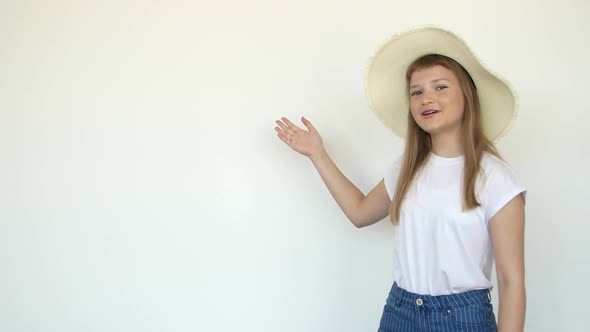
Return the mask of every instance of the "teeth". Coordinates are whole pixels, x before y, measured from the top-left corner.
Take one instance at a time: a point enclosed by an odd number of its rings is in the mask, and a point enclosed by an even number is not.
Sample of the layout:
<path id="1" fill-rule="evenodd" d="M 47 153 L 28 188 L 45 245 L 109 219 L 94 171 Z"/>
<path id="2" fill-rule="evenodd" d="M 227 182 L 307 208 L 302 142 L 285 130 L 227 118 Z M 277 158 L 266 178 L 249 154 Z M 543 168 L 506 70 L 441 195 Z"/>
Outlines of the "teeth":
<path id="1" fill-rule="evenodd" d="M 432 114 L 438 112 L 434 110 L 431 111 L 427 111 L 423 113 L 423 115 L 427 115 Z"/>

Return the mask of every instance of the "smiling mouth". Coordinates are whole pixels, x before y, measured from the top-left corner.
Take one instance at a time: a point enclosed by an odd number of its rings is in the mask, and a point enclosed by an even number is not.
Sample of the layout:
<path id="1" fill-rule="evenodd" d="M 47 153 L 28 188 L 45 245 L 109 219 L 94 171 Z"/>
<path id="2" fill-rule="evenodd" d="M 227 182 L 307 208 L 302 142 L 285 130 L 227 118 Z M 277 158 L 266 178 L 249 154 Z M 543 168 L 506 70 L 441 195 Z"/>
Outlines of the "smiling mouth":
<path id="1" fill-rule="evenodd" d="M 438 113 L 441 111 L 432 109 L 431 110 L 427 110 L 423 112 L 422 113 L 423 116 L 426 116 Z"/>

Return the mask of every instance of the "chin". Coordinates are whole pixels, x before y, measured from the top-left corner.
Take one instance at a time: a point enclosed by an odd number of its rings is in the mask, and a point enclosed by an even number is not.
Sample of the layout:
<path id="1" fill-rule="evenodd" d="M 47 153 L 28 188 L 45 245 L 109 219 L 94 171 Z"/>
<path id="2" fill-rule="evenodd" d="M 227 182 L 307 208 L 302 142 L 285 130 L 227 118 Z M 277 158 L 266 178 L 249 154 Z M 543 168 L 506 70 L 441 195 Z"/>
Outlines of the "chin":
<path id="1" fill-rule="evenodd" d="M 421 129 L 426 132 L 430 134 L 435 134 L 440 131 L 440 128 L 436 127 L 429 126 L 425 127 L 424 126 L 420 126 Z"/>

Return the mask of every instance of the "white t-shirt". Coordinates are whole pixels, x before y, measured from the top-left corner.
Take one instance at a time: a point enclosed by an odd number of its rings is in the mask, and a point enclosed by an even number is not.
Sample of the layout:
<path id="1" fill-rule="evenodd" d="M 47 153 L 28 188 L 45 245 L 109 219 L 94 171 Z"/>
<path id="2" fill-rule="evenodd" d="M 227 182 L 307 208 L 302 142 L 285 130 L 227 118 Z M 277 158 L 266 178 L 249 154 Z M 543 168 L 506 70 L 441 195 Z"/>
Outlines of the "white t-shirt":
<path id="1" fill-rule="evenodd" d="M 417 174 L 408 191 L 400 209 L 400 223 L 395 232 L 393 268 L 394 279 L 400 287 L 417 294 L 444 295 L 458 293 L 470 290 L 492 288 L 491 279 L 491 272 L 494 259 L 489 222 L 492 217 L 513 198 L 520 193 L 526 194 L 526 190 L 505 162 L 488 153 L 484 153 L 481 163 L 482 170 L 476 183 L 476 196 L 481 206 L 466 212 L 462 211 L 462 192 L 464 157 L 444 158 L 431 153 L 421 172 Z M 401 157 L 390 166 L 383 180 L 387 191 L 392 201 L 401 165 Z"/>

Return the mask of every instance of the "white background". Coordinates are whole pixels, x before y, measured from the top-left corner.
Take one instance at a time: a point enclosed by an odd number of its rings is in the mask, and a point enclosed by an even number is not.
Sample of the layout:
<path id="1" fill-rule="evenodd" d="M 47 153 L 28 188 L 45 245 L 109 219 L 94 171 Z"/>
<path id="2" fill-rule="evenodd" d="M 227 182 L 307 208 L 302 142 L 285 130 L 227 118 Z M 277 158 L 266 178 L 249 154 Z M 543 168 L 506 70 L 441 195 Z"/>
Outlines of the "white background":
<path id="1" fill-rule="evenodd" d="M 327 149 L 339 168 L 365 193 L 380 181 L 389 163 L 402 153 L 403 142 L 384 127 L 369 109 L 364 92 L 365 65 L 369 57 L 392 33 L 425 24 L 440 25 L 462 36 L 487 67 L 509 80 L 518 93 L 519 115 L 512 129 L 497 146 L 528 189 L 526 241 L 527 331 L 583 331 L 587 325 L 588 271 L 588 194 L 589 56 L 588 1 L 289 1 L 2 1 L 0 10 L 0 331 L 29 331 L 286 331 L 376 331 L 384 302 L 391 285 L 393 227 L 387 220 L 358 231 L 338 208 L 309 160 L 294 152 L 276 136 L 274 121 L 284 115 L 302 126 L 300 116 L 307 116 L 321 133 Z M 497 312 L 497 288 L 492 298 Z"/>

